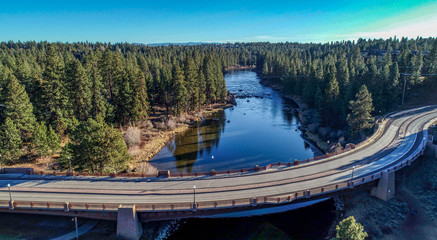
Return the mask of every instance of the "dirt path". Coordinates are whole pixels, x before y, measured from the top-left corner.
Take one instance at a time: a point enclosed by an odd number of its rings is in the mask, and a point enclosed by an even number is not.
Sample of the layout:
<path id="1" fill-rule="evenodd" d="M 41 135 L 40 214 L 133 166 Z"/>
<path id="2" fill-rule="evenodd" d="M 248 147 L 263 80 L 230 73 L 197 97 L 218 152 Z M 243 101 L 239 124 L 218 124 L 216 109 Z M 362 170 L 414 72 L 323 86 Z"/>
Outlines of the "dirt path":
<path id="1" fill-rule="evenodd" d="M 398 240 L 403 239 L 415 239 L 420 240 L 437 239 L 437 226 L 436 222 L 431 220 L 428 215 L 426 211 L 420 203 L 419 199 L 406 188 L 406 181 L 408 181 L 409 176 L 403 176 L 402 183 L 397 192 L 399 198 L 407 202 L 410 211 L 402 224 L 398 233 L 393 236 L 387 236 L 386 240 L 387 239 L 394 239 Z M 411 210 L 418 212 L 416 214 L 412 213 Z"/>

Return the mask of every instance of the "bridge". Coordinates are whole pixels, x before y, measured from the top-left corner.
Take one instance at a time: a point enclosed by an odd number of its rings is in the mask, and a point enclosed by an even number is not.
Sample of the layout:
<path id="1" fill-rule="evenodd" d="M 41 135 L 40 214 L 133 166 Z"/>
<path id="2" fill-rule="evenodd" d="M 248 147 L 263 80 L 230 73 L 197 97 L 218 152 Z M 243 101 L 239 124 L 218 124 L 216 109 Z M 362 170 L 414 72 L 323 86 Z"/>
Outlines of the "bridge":
<path id="1" fill-rule="evenodd" d="M 423 153 L 427 145 L 436 150 L 426 129 L 437 119 L 437 106 L 425 106 L 387 115 L 378 121 L 375 133 L 362 143 L 338 154 L 321 159 L 298 161 L 290 163 L 280 163 L 262 168 L 258 167 L 251 171 L 237 171 L 197 176 L 181 176 L 162 178 L 142 178 L 71 176 L 52 176 L 5 174 L 0 174 L 0 212 L 73 216 L 101 219 L 117 220 L 117 234 L 127 239 L 137 239 L 142 230 L 139 222 L 196 217 L 235 217 L 257 215 L 278 212 L 305 206 L 327 199 L 333 196 L 370 187 L 372 195 L 383 200 L 390 200 L 395 195 L 395 172 L 409 165 Z"/>

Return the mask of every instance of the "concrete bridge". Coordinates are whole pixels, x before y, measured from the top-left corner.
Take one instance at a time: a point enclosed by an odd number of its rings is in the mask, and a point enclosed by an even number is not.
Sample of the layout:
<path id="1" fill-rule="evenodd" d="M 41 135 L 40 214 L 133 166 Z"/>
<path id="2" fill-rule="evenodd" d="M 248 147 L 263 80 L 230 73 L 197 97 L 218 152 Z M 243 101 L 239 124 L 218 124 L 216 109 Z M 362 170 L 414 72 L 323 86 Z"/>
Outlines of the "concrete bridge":
<path id="1" fill-rule="evenodd" d="M 303 161 L 276 165 L 272 167 L 259 168 L 249 172 L 235 172 L 197 176 L 161 178 L 146 178 L 92 177 L 76 176 L 72 177 L 5 174 L 0 174 L 0 212 L 74 216 L 118 221 L 117 231 L 119 236 L 128 239 L 137 239 L 141 231 L 141 222 L 171 219 L 199 217 L 235 217 L 257 215 L 278 212 L 305 206 L 327 199 L 332 196 L 370 187 L 372 195 L 383 200 L 390 200 L 395 194 L 395 172 L 409 165 L 421 155 L 427 146 L 434 147 L 426 129 L 437 119 L 437 106 L 427 106 L 390 114 L 380 121 L 374 134 L 364 142 L 345 152 L 315 161 Z M 6 188 L 7 184 L 11 184 L 11 189 Z"/>

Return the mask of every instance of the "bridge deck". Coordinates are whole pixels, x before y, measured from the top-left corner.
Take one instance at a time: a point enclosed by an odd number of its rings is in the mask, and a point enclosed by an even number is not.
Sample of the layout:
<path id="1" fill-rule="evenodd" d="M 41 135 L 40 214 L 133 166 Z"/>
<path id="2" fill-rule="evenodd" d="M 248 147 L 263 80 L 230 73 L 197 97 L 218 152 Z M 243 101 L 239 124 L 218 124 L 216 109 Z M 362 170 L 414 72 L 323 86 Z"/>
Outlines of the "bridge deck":
<path id="1" fill-rule="evenodd" d="M 9 177 L 6 175 L 0 176 L 0 206 L 7 207 L 9 197 L 6 184 L 11 183 L 13 200 L 18 201 L 18 207 L 47 208 L 47 201 L 53 204 L 48 208 L 62 207 L 63 202 L 72 202 L 72 209 L 86 209 L 115 210 L 120 203 L 127 204 L 136 204 L 139 211 L 187 209 L 192 208 L 193 198 L 193 186 L 196 185 L 196 202 L 199 208 L 206 208 L 210 209 L 233 206 L 248 206 L 265 202 L 274 203 L 281 203 L 299 198 L 327 194 L 333 191 L 349 189 L 349 182 L 352 171 L 352 166 L 356 166 L 354 172 L 354 185 L 370 182 L 380 177 L 381 171 L 396 170 L 404 166 L 419 155 L 425 146 L 426 133 L 422 130 L 429 122 L 437 118 L 437 106 L 429 106 L 389 115 L 382 123 L 383 128 L 366 144 L 352 151 L 348 152 L 312 163 L 289 167 L 274 168 L 258 172 L 224 175 L 183 178 L 153 179 L 149 181 L 136 181 L 123 182 L 110 179 L 95 181 L 91 179 L 75 180 L 71 179 L 53 180 L 40 180 Z"/>

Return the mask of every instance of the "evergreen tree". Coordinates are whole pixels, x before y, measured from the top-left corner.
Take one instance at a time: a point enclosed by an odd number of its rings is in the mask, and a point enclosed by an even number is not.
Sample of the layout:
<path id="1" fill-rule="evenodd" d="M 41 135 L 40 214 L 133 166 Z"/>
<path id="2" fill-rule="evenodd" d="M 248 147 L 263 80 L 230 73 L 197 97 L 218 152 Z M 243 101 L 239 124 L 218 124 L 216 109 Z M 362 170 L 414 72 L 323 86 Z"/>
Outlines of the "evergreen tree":
<path id="1" fill-rule="evenodd" d="M 69 84 L 70 88 L 68 92 L 70 93 L 70 101 L 72 105 L 74 114 L 76 118 L 83 121 L 87 119 L 91 108 L 91 83 L 88 76 L 85 71 L 82 65 L 77 59 L 73 59 L 73 60 L 69 62 L 66 68 L 66 82 Z"/>
<path id="2" fill-rule="evenodd" d="M 71 152 L 71 162 L 73 167 L 78 170 L 84 170 L 88 169 L 92 172 L 117 172 L 126 169 L 127 165 L 131 159 L 127 153 L 127 147 L 120 133 L 113 128 L 104 123 L 96 121 L 92 119 L 88 119 L 88 120 L 78 125 L 71 135 L 71 143 L 68 147 Z"/>
<path id="3" fill-rule="evenodd" d="M 55 131 L 54 131 L 50 125 L 49 125 L 47 133 L 47 144 L 51 152 L 51 154 L 53 154 L 60 149 L 60 143 L 59 138 Z"/>
<path id="4" fill-rule="evenodd" d="M 175 106 L 174 112 L 177 116 L 183 112 L 186 102 L 186 100 L 187 90 L 184 84 L 184 75 L 180 68 L 176 65 L 173 70 L 173 78 L 174 84 L 173 91 L 174 101 L 173 105 Z"/>
<path id="5" fill-rule="evenodd" d="M 30 102 L 27 94 L 23 85 L 19 83 L 14 75 L 10 74 L 8 78 L 8 82 L 4 89 L 4 93 L 2 101 L 6 108 L 1 112 L 1 119 L 2 123 L 6 117 L 13 121 L 16 126 L 20 132 L 20 136 L 22 140 L 26 141 L 30 140 L 34 127 L 36 119 L 33 113 L 33 106 Z"/>
<path id="6" fill-rule="evenodd" d="M 322 92 L 319 87 L 317 87 L 315 95 L 314 104 L 315 109 L 319 111 L 319 113 L 321 113 L 323 109 L 325 102 Z"/>
<path id="7" fill-rule="evenodd" d="M 411 71 L 410 81 L 411 85 L 415 85 L 421 83 L 421 79 L 420 78 L 421 72 L 423 65 L 423 58 L 422 49 L 419 49 L 417 55 L 412 56 L 411 61 L 411 67 L 412 73 Z"/>
<path id="8" fill-rule="evenodd" d="M 358 92 L 355 96 L 356 100 L 354 101 L 350 101 L 350 108 L 351 112 L 348 116 L 348 123 L 351 130 L 352 135 L 356 135 L 360 133 L 373 127 L 373 122 L 374 120 L 370 113 L 373 111 L 372 96 L 368 91 L 366 86 L 362 85 Z"/>
<path id="9" fill-rule="evenodd" d="M 86 61 L 86 66 L 90 81 L 91 81 L 91 87 L 90 91 L 91 97 L 91 105 L 90 114 L 93 119 L 100 121 L 104 120 L 106 116 L 107 104 L 103 91 L 103 87 L 102 78 L 100 74 L 97 62 L 98 56 L 92 54 Z"/>
<path id="10" fill-rule="evenodd" d="M 215 103 L 217 99 L 216 78 L 214 75 L 215 73 L 214 69 L 214 65 L 212 61 L 212 58 L 213 57 L 209 56 L 204 59 L 204 65 L 203 63 L 204 69 L 204 73 L 206 85 L 206 99 L 207 97 L 209 103 Z"/>
<path id="11" fill-rule="evenodd" d="M 196 67 L 194 62 L 192 58 L 189 56 L 185 59 L 184 65 L 184 69 L 186 88 L 187 88 L 186 111 L 195 109 L 197 107 L 199 100 L 199 85 Z"/>
<path id="12" fill-rule="evenodd" d="M 132 100 L 130 108 L 130 113 L 129 120 L 135 122 L 141 120 L 146 120 L 149 107 L 147 92 L 147 88 L 144 75 L 136 63 L 131 63 L 132 68 L 128 70 L 128 78 L 131 80 L 133 88 L 132 95 Z"/>
<path id="13" fill-rule="evenodd" d="M 336 235 L 335 240 L 364 240 L 368 235 L 364 230 L 363 226 L 359 223 L 357 223 L 354 217 L 352 216 L 342 220 L 336 227 L 336 231 L 337 231 Z"/>
<path id="14" fill-rule="evenodd" d="M 45 56 L 45 68 L 43 74 L 42 92 L 43 100 L 43 108 L 44 120 L 54 127 L 58 134 L 64 134 L 68 127 L 68 120 L 70 108 L 67 95 L 66 86 L 63 81 L 64 71 L 64 64 L 58 55 L 57 51 L 53 45 L 50 45 Z"/>
<path id="15" fill-rule="evenodd" d="M 49 155 L 50 147 L 48 143 L 47 136 L 47 128 L 44 122 L 40 123 L 36 123 L 32 141 L 33 150 L 35 151 L 38 156 L 47 156 Z"/>
<path id="16" fill-rule="evenodd" d="M 204 73 L 202 70 L 202 68 L 200 68 L 198 74 L 199 89 L 198 94 L 199 94 L 198 99 L 199 99 L 197 108 L 200 110 L 200 107 L 206 103 L 206 83 Z"/>
<path id="17" fill-rule="evenodd" d="M 266 76 L 269 75 L 269 67 L 267 61 L 264 61 L 262 70 L 262 74 Z"/>
<path id="18" fill-rule="evenodd" d="M 6 118 L 4 122 L 0 127 L 0 151 L 3 161 L 7 164 L 11 164 L 16 163 L 22 154 L 21 148 L 22 142 L 20 136 L 20 132 L 14 123 L 10 118 Z"/>

